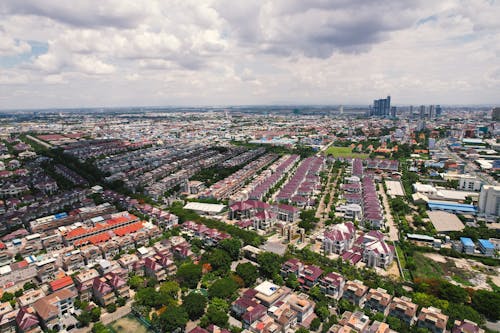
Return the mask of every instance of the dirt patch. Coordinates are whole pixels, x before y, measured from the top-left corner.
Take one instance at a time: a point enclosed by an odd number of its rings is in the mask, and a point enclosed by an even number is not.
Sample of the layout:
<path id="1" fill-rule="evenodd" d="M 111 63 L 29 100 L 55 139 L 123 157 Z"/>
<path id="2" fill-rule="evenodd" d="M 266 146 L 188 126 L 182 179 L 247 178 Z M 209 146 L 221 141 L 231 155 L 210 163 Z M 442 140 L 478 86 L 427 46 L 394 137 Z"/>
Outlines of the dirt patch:
<path id="1" fill-rule="evenodd" d="M 136 319 L 132 317 L 127 316 L 127 317 L 120 318 L 120 319 L 114 322 L 109 325 L 115 332 L 126 333 L 149 333 L 150 331 Z"/>
<path id="2" fill-rule="evenodd" d="M 443 263 L 443 264 L 447 263 L 447 259 L 443 256 L 439 254 L 435 253 L 423 253 L 424 256 L 435 261 L 439 263 Z"/>

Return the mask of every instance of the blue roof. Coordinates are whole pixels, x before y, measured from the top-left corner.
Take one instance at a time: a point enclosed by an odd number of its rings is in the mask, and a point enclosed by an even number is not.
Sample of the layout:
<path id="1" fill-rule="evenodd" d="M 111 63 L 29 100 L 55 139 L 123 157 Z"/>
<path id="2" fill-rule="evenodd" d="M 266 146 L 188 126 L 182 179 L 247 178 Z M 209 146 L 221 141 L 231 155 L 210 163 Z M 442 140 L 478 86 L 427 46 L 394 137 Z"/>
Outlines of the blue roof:
<path id="1" fill-rule="evenodd" d="M 473 248 L 474 244 L 471 238 L 463 237 L 461 237 L 460 240 L 464 246 L 472 246 Z"/>
<path id="2" fill-rule="evenodd" d="M 488 249 L 494 249 L 495 247 L 489 240 L 481 239 L 478 240 L 478 241 L 483 248 Z"/>
<path id="3" fill-rule="evenodd" d="M 429 208 L 433 210 L 437 209 L 438 210 L 447 210 L 464 212 L 468 212 L 475 213 L 477 208 L 473 205 L 466 204 L 450 203 L 437 202 L 433 201 L 429 201 L 428 204 Z"/>

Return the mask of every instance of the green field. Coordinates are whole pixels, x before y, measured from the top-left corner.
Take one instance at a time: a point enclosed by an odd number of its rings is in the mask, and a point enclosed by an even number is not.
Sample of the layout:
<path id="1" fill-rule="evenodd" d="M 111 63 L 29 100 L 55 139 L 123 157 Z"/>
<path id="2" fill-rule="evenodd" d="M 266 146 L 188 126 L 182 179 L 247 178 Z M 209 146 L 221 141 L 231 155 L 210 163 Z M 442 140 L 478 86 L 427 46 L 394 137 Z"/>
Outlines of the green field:
<path id="1" fill-rule="evenodd" d="M 441 265 L 433 260 L 424 256 L 421 252 L 415 252 L 413 256 L 416 268 L 413 273 L 414 277 L 427 278 L 435 278 L 439 279 L 443 278 L 445 273 Z"/>
<path id="2" fill-rule="evenodd" d="M 368 158 L 369 154 L 352 152 L 351 148 L 347 147 L 343 147 L 329 146 L 331 147 L 327 148 L 326 153 L 328 155 L 333 155 L 334 157 L 347 158 Z"/>

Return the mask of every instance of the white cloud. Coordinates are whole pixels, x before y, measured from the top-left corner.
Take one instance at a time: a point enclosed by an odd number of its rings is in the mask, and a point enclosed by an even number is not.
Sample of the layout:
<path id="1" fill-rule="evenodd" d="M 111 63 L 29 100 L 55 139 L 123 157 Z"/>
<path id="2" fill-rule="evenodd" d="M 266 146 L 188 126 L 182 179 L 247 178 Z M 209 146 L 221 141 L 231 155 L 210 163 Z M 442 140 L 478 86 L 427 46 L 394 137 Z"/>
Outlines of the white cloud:
<path id="1" fill-rule="evenodd" d="M 498 103 L 500 56 L 500 4 L 491 1 L 459 0 L 434 1 L 418 0 L 407 1 L 321 0 L 264 0 L 260 1 L 196 0 L 149 1 L 142 3 L 130 0 L 89 0 L 85 2 L 6 0 L 0 3 L 0 85 L 17 87 L 23 86 L 22 93 L 16 94 L 14 89 L 1 89 L 2 107 L 14 107 L 96 105 L 226 104 L 305 103 L 352 103 L 368 105 L 374 98 L 391 93 L 396 103 Z M 39 55 L 34 54 L 28 40 L 49 44 L 47 53 Z M 18 57 L 17 65 L 1 68 L 4 56 Z M 18 98 L 31 93 L 36 99 Z"/>

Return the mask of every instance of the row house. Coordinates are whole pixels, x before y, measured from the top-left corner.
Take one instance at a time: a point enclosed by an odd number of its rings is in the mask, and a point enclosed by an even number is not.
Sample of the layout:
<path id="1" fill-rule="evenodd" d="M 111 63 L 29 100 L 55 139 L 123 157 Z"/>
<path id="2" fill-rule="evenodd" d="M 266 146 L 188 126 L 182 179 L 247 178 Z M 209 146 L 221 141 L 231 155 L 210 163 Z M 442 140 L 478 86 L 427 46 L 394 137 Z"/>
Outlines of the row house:
<path id="1" fill-rule="evenodd" d="M 54 233 L 50 234 L 44 233 L 41 239 L 43 248 L 47 251 L 57 250 L 63 247 L 64 246 L 62 236 L 58 233 Z"/>
<path id="2" fill-rule="evenodd" d="M 329 273 L 319 280 L 319 288 L 324 294 L 337 300 L 342 296 L 345 284 L 345 280 L 343 276 L 334 272 Z"/>
<path id="3" fill-rule="evenodd" d="M 37 271 L 37 279 L 42 283 L 46 283 L 54 279 L 56 270 L 56 259 L 52 258 L 41 261 L 35 263 Z"/>
<path id="4" fill-rule="evenodd" d="M 112 239 L 110 240 L 109 240 L 104 243 L 99 244 L 98 246 L 101 252 L 104 259 L 110 260 L 120 253 L 120 247 L 117 241 L 116 241 Z"/>
<path id="5" fill-rule="evenodd" d="M 24 284 L 25 282 L 33 280 L 37 275 L 38 273 L 36 265 L 28 264 L 29 263 L 25 260 L 18 262 L 2 267 L 2 273 L 0 276 L 0 288 L 8 288 L 14 285 L 19 284 Z M 47 282 L 50 279 L 46 279 Z"/>
<path id="6" fill-rule="evenodd" d="M 369 317 L 361 311 L 357 311 L 353 312 L 349 311 L 345 311 L 342 315 L 341 319 L 340 319 L 338 324 L 334 325 L 330 330 L 330 332 L 335 333 L 347 333 L 345 332 L 354 333 L 363 333 L 368 332 L 370 321 Z"/>
<path id="7" fill-rule="evenodd" d="M 63 289 L 67 288 L 71 289 L 75 289 L 75 286 L 72 277 L 67 275 L 49 282 L 49 287 L 51 292 L 54 292 Z"/>
<path id="8" fill-rule="evenodd" d="M 291 294 L 287 301 L 293 311 L 294 310 L 297 314 L 297 323 L 302 323 L 308 320 L 308 318 L 312 315 L 314 311 L 315 303 L 302 294 L 300 295 Z"/>
<path id="9" fill-rule="evenodd" d="M 84 271 L 76 275 L 74 279 L 75 281 L 76 288 L 78 292 L 80 300 L 85 301 L 90 301 L 92 297 L 93 293 L 93 285 L 94 279 L 99 277 L 99 273 L 96 269 L 92 268 Z"/>
<path id="10" fill-rule="evenodd" d="M 17 302 L 20 308 L 21 307 L 26 307 L 31 305 L 39 299 L 40 299 L 46 296 L 45 292 L 41 289 L 33 289 L 25 292 L 21 296 L 17 298 Z"/>
<path id="11" fill-rule="evenodd" d="M 74 327 L 64 327 L 60 319 L 67 314 L 73 313 L 74 309 L 74 302 L 77 297 L 77 293 L 76 290 L 69 288 L 65 288 L 55 292 L 36 301 L 33 305 L 34 308 L 41 320 L 43 328 L 47 330 L 53 330 L 57 331 L 61 330 L 70 329 Z"/>
<path id="12" fill-rule="evenodd" d="M 93 297 L 96 302 L 101 306 L 105 307 L 116 302 L 116 296 L 113 287 L 108 283 L 104 277 L 97 277 L 93 279 L 92 291 Z"/>
<path id="13" fill-rule="evenodd" d="M 84 246 L 80 248 L 80 252 L 83 256 L 86 264 L 87 265 L 91 266 L 97 264 L 99 260 L 103 259 L 102 253 L 98 246 L 90 244 Z"/>
<path id="14" fill-rule="evenodd" d="M 268 309 L 268 314 L 273 320 L 273 321 L 279 325 L 282 332 L 286 332 L 294 329 L 297 325 L 297 312 L 291 308 L 290 304 L 285 302 L 281 302 L 281 303 Z"/>
<path id="15" fill-rule="evenodd" d="M 216 229 L 212 229 L 207 227 L 203 224 L 198 224 L 192 221 L 188 221 L 182 224 L 182 229 L 190 235 L 198 238 L 202 240 L 206 246 L 215 246 L 219 242 L 223 240 L 232 237 L 224 232 L 221 232 Z"/>
<path id="16" fill-rule="evenodd" d="M 451 331 L 451 333 L 485 333 L 485 330 L 481 329 L 477 324 L 469 320 L 465 319 L 461 320 L 456 320 L 453 327 Z"/>
<path id="17" fill-rule="evenodd" d="M 293 223 L 299 220 L 300 214 L 300 210 L 296 207 L 290 205 L 282 204 L 278 204 L 277 207 L 278 208 L 277 215 L 278 220 L 282 221 L 287 222 Z"/>
<path id="18" fill-rule="evenodd" d="M 401 298 L 397 297 L 394 297 L 389 307 L 389 315 L 395 317 L 399 319 L 409 326 L 413 325 L 416 319 L 417 309 L 418 309 L 418 305 L 412 302 L 410 298 L 403 296 Z"/>
<path id="19" fill-rule="evenodd" d="M 357 280 L 352 281 L 348 281 L 345 283 L 342 298 L 359 307 L 363 307 L 366 299 L 366 294 L 368 290 L 368 287 L 364 285 L 361 281 Z"/>
<path id="20" fill-rule="evenodd" d="M 0 303 L 0 332 L 5 333 L 16 333 L 17 326 L 16 319 L 19 309 L 14 309 L 9 302 Z"/>
<path id="21" fill-rule="evenodd" d="M 20 308 L 16 315 L 15 320 L 19 332 L 26 333 L 41 333 L 42 331 L 40 326 L 40 322 L 36 314 L 34 309 L 31 307 L 23 307 L 25 308 Z"/>
<path id="22" fill-rule="evenodd" d="M 370 289 L 366 296 L 365 309 L 368 309 L 369 311 L 382 313 L 385 317 L 389 311 L 389 307 L 392 297 L 386 290 L 381 288 L 375 289 Z"/>
<path id="23" fill-rule="evenodd" d="M 154 278 L 158 281 L 162 281 L 166 280 L 167 276 L 167 274 L 163 266 L 153 258 L 145 258 L 144 261 L 144 267 L 145 275 L 149 277 Z"/>
<path id="24" fill-rule="evenodd" d="M 427 329 L 433 333 L 442 333 L 446 332 L 446 328 L 447 322 L 449 317 L 443 314 L 440 309 L 432 307 L 422 308 L 417 319 L 417 327 Z"/>
<path id="25" fill-rule="evenodd" d="M 106 274 L 105 277 L 113 289 L 117 297 L 122 298 L 130 298 L 130 289 L 125 278 L 116 273 L 111 272 L 111 273 Z"/>
<path id="26" fill-rule="evenodd" d="M 85 267 L 85 259 L 81 252 L 79 250 L 75 251 L 74 251 L 64 254 L 64 258 L 63 256 L 62 260 L 63 269 L 69 272 L 74 272 L 80 270 L 84 265 Z"/>
<path id="27" fill-rule="evenodd" d="M 253 298 L 242 297 L 233 302 L 231 307 L 231 311 L 235 317 L 241 319 L 244 328 L 248 328 L 256 321 L 266 314 L 267 310 L 267 307 L 259 303 Z"/>
<path id="28" fill-rule="evenodd" d="M 139 261 L 139 259 L 137 255 L 135 254 L 123 254 L 118 260 L 119 265 L 124 269 L 125 269 L 130 273 L 134 272 L 133 268 L 132 268 L 135 263 Z"/>

